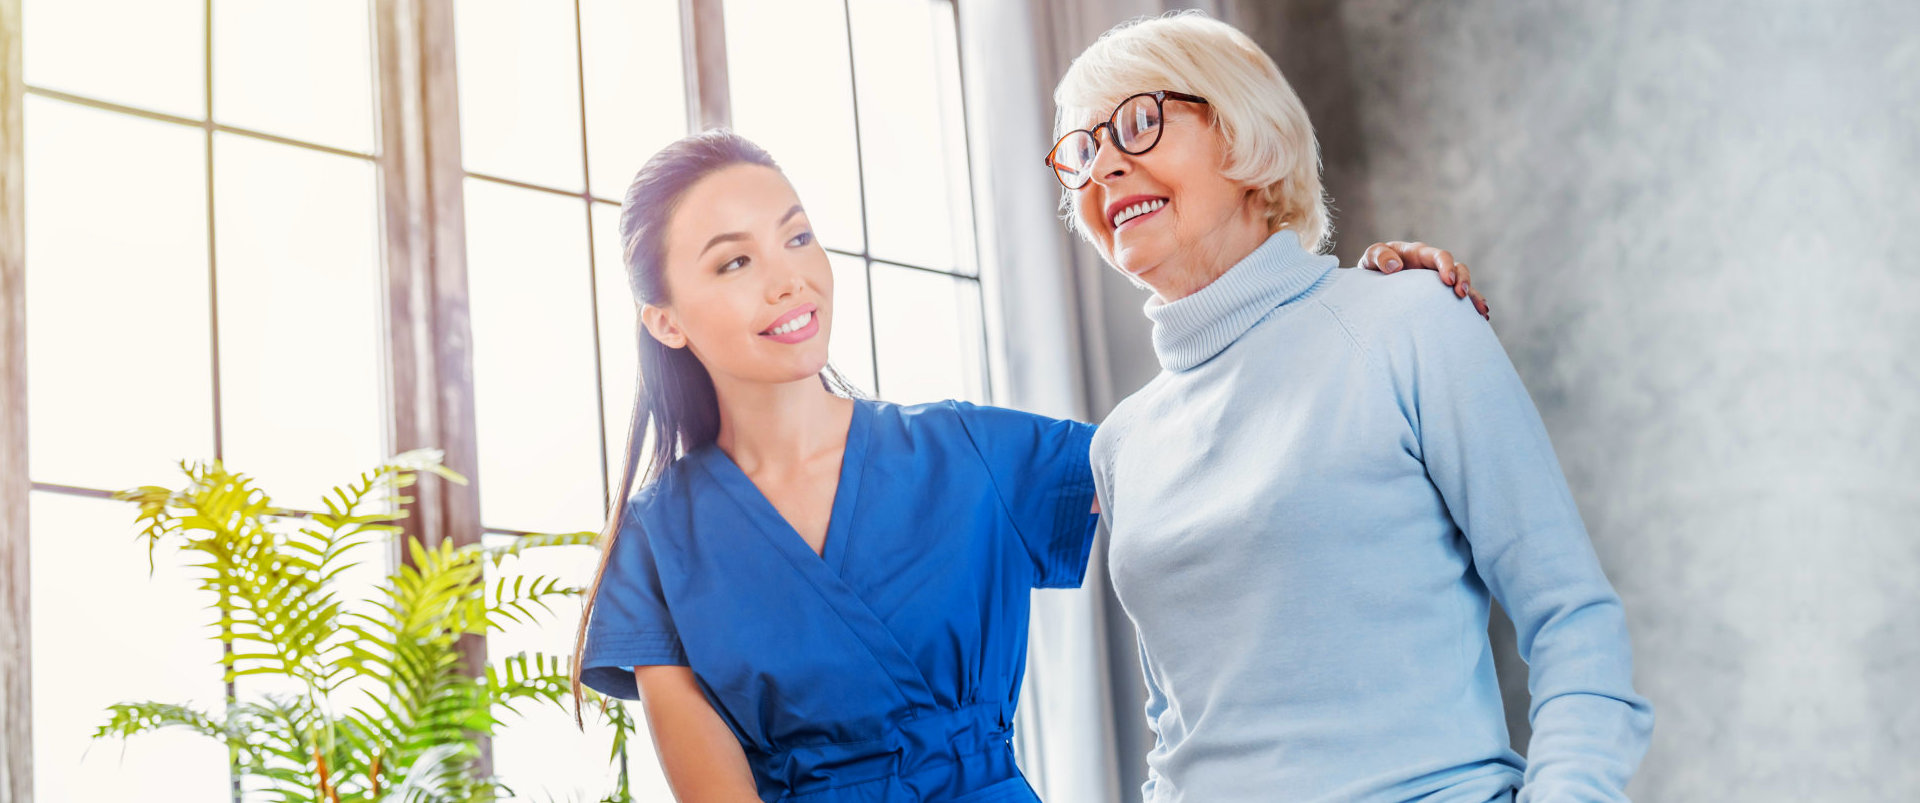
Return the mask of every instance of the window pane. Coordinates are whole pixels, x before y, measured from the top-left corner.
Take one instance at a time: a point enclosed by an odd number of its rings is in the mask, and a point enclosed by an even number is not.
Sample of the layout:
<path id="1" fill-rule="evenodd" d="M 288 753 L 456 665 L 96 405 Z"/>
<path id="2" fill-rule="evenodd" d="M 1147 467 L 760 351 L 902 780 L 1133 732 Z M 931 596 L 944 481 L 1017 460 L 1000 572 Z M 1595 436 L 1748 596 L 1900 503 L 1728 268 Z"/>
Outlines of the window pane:
<path id="1" fill-rule="evenodd" d="M 595 374 L 593 312 L 583 201 L 469 178 L 466 183 L 467 252 L 475 369 L 475 395 L 481 519 L 491 527 L 544 531 L 597 530 L 603 517 L 600 422 Z"/>
<path id="2" fill-rule="evenodd" d="M 965 134 L 959 99 L 958 67 L 951 5 L 931 0 L 851 0 L 855 66 L 861 112 L 860 123 L 871 251 L 878 258 L 947 270 L 973 269 L 962 247 L 969 241 Z"/>
<path id="3" fill-rule="evenodd" d="M 642 336 L 634 300 L 622 259 L 622 247 L 618 237 L 619 208 L 596 203 L 592 208 L 596 280 L 596 297 L 599 319 L 600 372 L 605 426 L 605 449 L 610 483 L 618 483 L 622 471 L 638 373 L 638 338 Z M 646 470 L 643 461 L 639 471 Z"/>
<path id="4" fill-rule="evenodd" d="M 830 362 L 845 378 L 871 395 L 876 390 L 872 345 L 872 323 L 870 319 L 866 270 L 862 259 L 830 254 L 834 280 L 834 313 L 829 352 Z"/>
<path id="5" fill-rule="evenodd" d="M 215 117 L 219 122 L 362 152 L 372 152 L 374 138 L 370 12 L 365 2 L 289 2 L 285 0 L 221 0 L 214 4 Z"/>
<path id="6" fill-rule="evenodd" d="M 226 750 L 215 741 L 176 730 L 144 734 L 127 741 L 91 739 L 94 729 L 108 720 L 107 706 L 124 701 L 190 704 L 204 712 L 220 712 L 224 697 L 219 643 L 211 638 L 212 596 L 195 588 L 191 556 L 166 546 L 155 551 L 151 578 L 145 544 L 135 539 L 133 504 L 48 493 L 33 493 L 30 502 L 34 798 L 49 801 L 139 800 L 190 803 L 225 799 L 229 779 Z M 172 483 L 176 475 L 146 477 L 156 483 Z"/>
<path id="7" fill-rule="evenodd" d="M 462 124 L 461 131 L 464 166 L 469 171 L 572 191 L 583 189 L 580 92 L 575 25 L 572 4 L 515 0 L 461 0 L 456 7 L 456 53 Z"/>
<path id="8" fill-rule="evenodd" d="M 864 250 L 844 7 L 840 0 L 730 0 L 724 4 L 733 128 L 768 150 L 793 183 L 823 244 L 848 251 Z"/>
<path id="9" fill-rule="evenodd" d="M 216 139 L 215 190 L 222 418 L 226 461 L 235 469 L 255 476 L 281 505 L 313 510 L 330 487 L 354 477 L 384 457 L 383 352 L 375 177 L 371 162 L 221 133 Z"/>
<path id="10" fill-rule="evenodd" d="M 687 133 L 678 0 L 580 0 L 585 79 L 587 140 L 592 191 L 599 197 L 620 199 L 639 168 L 657 149 Z"/>
<path id="11" fill-rule="evenodd" d="M 24 78 L 27 84 L 192 118 L 203 118 L 205 111 L 204 0 L 24 0 L 22 14 Z"/>
<path id="12" fill-rule="evenodd" d="M 520 717 L 508 712 L 494 739 L 495 770 L 519 800 L 600 800 L 616 788 L 618 765 L 609 760 L 613 730 L 598 720 L 589 707 L 584 734 L 575 724 L 568 701 L 566 708 L 533 702 L 519 705 Z M 572 655 L 581 606 L 579 597 L 550 600 L 551 611 L 532 623 L 512 625 L 489 634 L 489 660 L 500 667 L 508 655 L 539 653 L 560 659 L 564 668 Z M 488 585 L 504 578 L 510 587 L 518 578 L 557 578 L 564 585 L 584 588 L 590 584 L 598 563 L 597 551 L 590 547 L 533 549 L 488 571 Z M 632 791 L 636 800 L 670 800 L 671 792 L 660 772 L 645 725 L 644 712 L 638 704 L 623 703 L 642 730 L 629 742 L 627 760 Z M 488 546 L 511 545 L 511 536 L 487 535 Z"/>
<path id="13" fill-rule="evenodd" d="M 876 263 L 872 266 L 880 384 L 886 400 L 906 404 L 953 398 L 984 402 L 983 353 L 978 286 L 974 280 Z"/>
<path id="14" fill-rule="evenodd" d="M 30 96 L 25 104 L 27 321 L 31 475 L 38 481 L 111 489 L 148 483 L 169 476 L 177 459 L 211 457 L 212 427 L 203 133 L 195 129 L 93 110 Z"/>

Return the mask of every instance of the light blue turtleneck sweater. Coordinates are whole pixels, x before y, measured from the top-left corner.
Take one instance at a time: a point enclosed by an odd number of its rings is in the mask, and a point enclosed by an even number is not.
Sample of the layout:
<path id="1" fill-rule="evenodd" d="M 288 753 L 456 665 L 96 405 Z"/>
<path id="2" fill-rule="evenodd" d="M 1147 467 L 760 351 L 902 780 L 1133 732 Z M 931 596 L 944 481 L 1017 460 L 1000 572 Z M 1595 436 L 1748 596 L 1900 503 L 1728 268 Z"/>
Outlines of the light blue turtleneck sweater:
<path id="1" fill-rule="evenodd" d="M 1580 801 L 1618 801 L 1648 742 L 1653 712 L 1632 687 L 1630 649 L 1622 607 L 1597 560 L 1540 418 L 1489 325 L 1429 273 L 1336 270 L 1334 258 L 1307 253 L 1283 230 L 1207 287 L 1184 299 L 1146 304 L 1162 373 L 1115 409 L 1098 431 L 1091 450 L 1099 497 L 1110 524 L 1113 586 L 1139 633 L 1156 744 L 1148 756 L 1148 803 L 1268 801 L 1490 801 Z M 1526 760 L 1511 750 L 1486 631 L 1491 593 L 1514 619 L 1521 654 L 1530 665 L 1532 737 Z"/>

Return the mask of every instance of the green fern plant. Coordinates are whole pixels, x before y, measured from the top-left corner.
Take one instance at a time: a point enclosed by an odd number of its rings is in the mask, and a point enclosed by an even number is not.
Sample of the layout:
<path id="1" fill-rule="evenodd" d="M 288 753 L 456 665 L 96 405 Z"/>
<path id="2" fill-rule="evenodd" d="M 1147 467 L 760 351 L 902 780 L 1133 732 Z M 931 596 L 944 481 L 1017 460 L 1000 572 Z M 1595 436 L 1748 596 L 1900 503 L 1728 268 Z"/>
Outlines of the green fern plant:
<path id="1" fill-rule="evenodd" d="M 400 454 L 326 494 L 323 510 L 304 516 L 277 508 L 252 479 L 215 462 L 180 463 L 188 481 L 180 489 L 146 486 L 120 492 L 116 498 L 133 503 L 150 558 L 165 541 L 194 554 L 200 587 L 215 596 L 212 624 L 223 647 L 225 681 L 260 675 L 298 692 L 228 698 L 220 712 L 161 702 L 116 703 L 93 738 L 126 738 L 164 728 L 184 729 L 220 741 L 249 784 L 279 803 L 459 803 L 496 800 L 511 791 L 475 769 L 479 741 L 524 703 L 566 707 L 570 669 L 558 656 L 521 653 L 469 674 L 459 647 L 460 638 L 539 618 L 555 599 L 582 593 L 552 577 L 523 577 L 486 582 L 485 569 L 530 549 L 593 543 L 591 532 L 528 536 L 505 548 L 427 546 L 408 536 L 402 546 L 410 560 L 391 572 L 360 604 L 348 605 L 338 588 L 342 574 L 383 552 L 401 533 L 404 493 L 424 471 L 461 483 L 464 479 L 441 464 L 437 449 Z M 587 692 L 615 735 L 610 761 L 619 762 L 619 784 L 605 801 L 630 801 L 625 748 L 635 725 L 624 708 Z M 334 708 L 341 697 L 359 702 L 344 711 Z"/>

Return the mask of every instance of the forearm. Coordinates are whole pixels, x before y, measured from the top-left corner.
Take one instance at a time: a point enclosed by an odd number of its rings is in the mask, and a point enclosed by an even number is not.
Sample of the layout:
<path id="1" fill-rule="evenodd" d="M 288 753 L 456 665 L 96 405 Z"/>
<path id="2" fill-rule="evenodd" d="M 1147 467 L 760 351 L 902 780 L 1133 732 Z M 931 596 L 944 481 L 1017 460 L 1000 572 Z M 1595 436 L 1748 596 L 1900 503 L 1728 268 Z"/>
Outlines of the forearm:
<path id="1" fill-rule="evenodd" d="M 1580 540 L 1548 551 L 1553 539 L 1539 538 L 1541 549 L 1518 548 L 1489 584 L 1502 590 L 1503 603 L 1514 620 L 1523 658 L 1529 662 L 1530 720 L 1532 729 L 1522 801 L 1626 801 L 1625 789 L 1647 748 L 1653 720 L 1652 707 L 1633 689 L 1631 648 L 1622 606 L 1594 558 L 1581 530 L 1566 534 Z"/>
<path id="2" fill-rule="evenodd" d="M 1532 734 L 1524 800 L 1624 801 L 1626 786 L 1646 749 L 1652 724 L 1652 708 L 1632 687 L 1632 650 L 1623 607 L 1597 558 L 1542 430 L 1531 420 L 1514 425 L 1492 449 L 1514 449 L 1504 458 L 1466 466 L 1462 505 L 1449 500 L 1449 507 L 1467 512 L 1460 524 L 1472 548 L 1477 571 L 1513 621 L 1520 653 L 1529 665 Z M 1487 470 L 1504 465 L 1511 471 Z"/>
<path id="3" fill-rule="evenodd" d="M 691 671 L 682 666 L 639 667 L 635 670 L 656 752 L 674 796 L 680 803 L 756 803 L 760 801 L 750 769 L 739 743 L 701 693 Z"/>
<path id="4" fill-rule="evenodd" d="M 1572 693 L 1553 697 L 1536 706 L 1528 752 L 1528 767 L 1518 803 L 1551 803 L 1555 801 L 1628 801 L 1625 789 L 1647 748 L 1652 716 L 1645 701 L 1629 693 L 1630 700 L 1599 693 Z"/>

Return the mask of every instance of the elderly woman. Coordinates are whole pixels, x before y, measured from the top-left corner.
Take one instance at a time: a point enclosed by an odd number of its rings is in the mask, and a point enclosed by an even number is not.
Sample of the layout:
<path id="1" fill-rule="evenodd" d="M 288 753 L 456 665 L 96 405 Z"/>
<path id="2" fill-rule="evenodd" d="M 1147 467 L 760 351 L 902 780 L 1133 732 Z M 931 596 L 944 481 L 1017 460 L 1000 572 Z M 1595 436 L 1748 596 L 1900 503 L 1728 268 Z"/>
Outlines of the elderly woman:
<path id="1" fill-rule="evenodd" d="M 1147 758 L 1146 801 L 1483 801 L 1619 800 L 1650 738 L 1652 709 L 1632 688 L 1630 649 L 1621 603 L 1599 566 L 1538 414 L 1490 328 L 1464 300 L 1429 281 L 1337 268 L 1321 251 L 1329 233 L 1316 141 L 1301 103 L 1272 61 L 1240 31 L 1195 13 L 1120 25 L 1079 56 L 1056 90 L 1062 136 L 1047 160 L 1068 191 L 1069 222 L 1121 272 L 1155 292 L 1144 306 L 1162 373 L 1110 413 L 1091 445 L 1098 498 L 1112 525 L 1110 564 L 1114 589 L 1138 631 L 1155 745 Z M 1486 629 L 1491 599 L 1510 612 L 1530 674 L 1532 738 L 1526 760 L 1510 749 Z"/>

